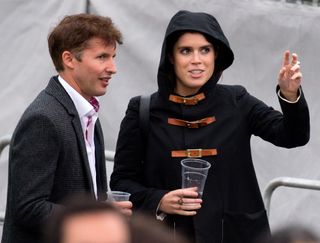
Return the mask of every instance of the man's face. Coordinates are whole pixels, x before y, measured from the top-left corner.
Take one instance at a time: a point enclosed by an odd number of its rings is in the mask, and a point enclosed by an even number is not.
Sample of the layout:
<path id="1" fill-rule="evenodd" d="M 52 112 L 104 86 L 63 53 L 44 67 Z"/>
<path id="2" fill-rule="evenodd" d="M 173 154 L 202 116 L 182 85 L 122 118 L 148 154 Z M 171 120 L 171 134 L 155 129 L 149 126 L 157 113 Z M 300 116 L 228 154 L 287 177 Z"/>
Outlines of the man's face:
<path id="1" fill-rule="evenodd" d="M 88 41 L 88 47 L 81 52 L 80 60 L 74 56 L 72 61 L 73 67 L 71 73 L 71 85 L 85 98 L 89 100 L 92 96 L 100 96 L 105 94 L 108 85 L 112 75 L 116 73 L 116 68 L 114 60 L 116 53 L 116 43 L 107 45 L 102 39 L 98 38 L 93 38 Z"/>
<path id="2" fill-rule="evenodd" d="M 130 241 L 129 231 L 128 227 L 123 219 L 118 215 L 114 213 L 110 212 L 99 212 L 95 213 L 88 213 L 75 216 L 68 219 L 63 223 L 62 228 L 62 239 L 61 243 L 129 243 Z"/>

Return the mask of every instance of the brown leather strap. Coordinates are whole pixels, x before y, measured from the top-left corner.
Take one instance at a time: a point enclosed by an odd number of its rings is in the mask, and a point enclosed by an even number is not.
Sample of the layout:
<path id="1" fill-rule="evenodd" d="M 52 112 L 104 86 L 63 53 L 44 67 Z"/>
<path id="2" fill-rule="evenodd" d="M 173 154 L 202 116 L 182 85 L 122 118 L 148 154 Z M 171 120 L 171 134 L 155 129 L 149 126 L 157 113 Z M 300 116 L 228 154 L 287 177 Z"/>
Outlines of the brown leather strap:
<path id="1" fill-rule="evenodd" d="M 217 155 L 217 150 L 215 149 L 188 149 L 186 150 L 177 150 L 171 151 L 171 157 L 181 157 L 198 158 L 208 156 L 213 156 Z"/>
<path id="2" fill-rule="evenodd" d="M 196 95 L 191 97 L 183 97 L 175 95 L 172 95 L 172 93 L 169 97 L 169 100 L 176 103 L 188 105 L 195 105 L 200 101 L 204 99 L 205 99 L 205 97 L 204 93 L 200 93 Z"/>
<path id="3" fill-rule="evenodd" d="M 202 120 L 193 121 L 189 121 L 178 119 L 172 118 L 168 118 L 168 123 L 172 125 L 181 126 L 191 128 L 197 128 L 201 127 L 206 126 L 212 123 L 216 120 L 214 116 L 213 117 L 209 117 L 201 119 Z"/>

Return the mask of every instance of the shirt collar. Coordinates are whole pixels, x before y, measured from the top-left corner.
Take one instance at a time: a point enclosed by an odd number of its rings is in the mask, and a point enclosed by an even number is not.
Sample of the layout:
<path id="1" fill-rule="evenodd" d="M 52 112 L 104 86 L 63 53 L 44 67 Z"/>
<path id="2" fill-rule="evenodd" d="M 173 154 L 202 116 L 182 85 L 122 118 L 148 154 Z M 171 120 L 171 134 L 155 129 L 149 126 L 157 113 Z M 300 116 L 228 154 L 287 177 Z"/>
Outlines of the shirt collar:
<path id="1" fill-rule="evenodd" d="M 59 75 L 58 78 L 59 81 L 66 91 L 72 100 L 78 112 L 80 118 L 86 116 L 91 115 L 91 116 L 95 114 L 96 113 L 93 107 L 89 102 L 88 100 L 87 100 L 81 95 L 69 84 Z"/>

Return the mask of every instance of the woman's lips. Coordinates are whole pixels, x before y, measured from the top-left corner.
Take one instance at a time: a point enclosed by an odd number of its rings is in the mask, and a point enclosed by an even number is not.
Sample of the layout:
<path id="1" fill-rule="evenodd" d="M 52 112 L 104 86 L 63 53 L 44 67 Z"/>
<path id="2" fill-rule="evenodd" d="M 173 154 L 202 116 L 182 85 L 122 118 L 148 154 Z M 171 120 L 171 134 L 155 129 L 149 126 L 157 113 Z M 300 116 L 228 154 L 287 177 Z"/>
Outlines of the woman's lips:
<path id="1" fill-rule="evenodd" d="M 194 78 L 198 78 L 202 77 L 202 75 L 204 71 L 205 70 L 197 69 L 193 69 L 195 70 L 190 70 L 189 72 L 191 77 Z"/>

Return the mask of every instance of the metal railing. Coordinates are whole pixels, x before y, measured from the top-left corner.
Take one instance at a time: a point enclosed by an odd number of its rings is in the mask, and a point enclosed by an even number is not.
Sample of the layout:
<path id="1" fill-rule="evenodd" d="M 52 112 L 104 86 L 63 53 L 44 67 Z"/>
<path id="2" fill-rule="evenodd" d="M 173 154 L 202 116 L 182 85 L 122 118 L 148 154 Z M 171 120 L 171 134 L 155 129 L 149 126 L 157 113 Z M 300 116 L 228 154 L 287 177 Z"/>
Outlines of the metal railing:
<path id="1" fill-rule="evenodd" d="M 298 188 L 314 190 L 320 190 L 320 180 L 314 180 L 298 178 L 286 177 L 281 177 L 273 179 L 269 182 L 265 189 L 263 197 L 268 216 L 270 216 L 270 207 L 271 199 L 272 195 L 276 188 L 277 188 L 281 186 L 287 187 Z"/>
<path id="2" fill-rule="evenodd" d="M 10 144 L 11 139 L 11 135 L 7 135 L 0 138 L 0 157 L 1 155 L 1 154 L 3 150 L 6 146 Z"/>
<path id="3" fill-rule="evenodd" d="M 300 4 L 312 6 L 320 6 L 320 0 L 274 0 L 272 1 L 280 2 L 284 2 L 292 4 Z"/>
<path id="4" fill-rule="evenodd" d="M 276 188 L 280 187 L 281 186 L 287 187 L 307 189 L 314 190 L 320 190 L 320 180 L 314 180 L 298 178 L 286 177 L 281 177 L 273 179 L 269 182 L 264 191 L 263 197 L 268 216 L 270 215 L 270 207 L 271 199 L 272 195 Z M 0 138 L 0 157 L 4 148 L 10 144 L 11 136 L 12 135 L 8 135 Z M 113 162 L 115 153 L 114 151 L 105 150 L 105 154 L 106 160 L 107 161 Z M 4 212 L 0 212 L 0 224 L 3 223 L 5 214 Z"/>
<path id="5" fill-rule="evenodd" d="M 11 135 L 7 135 L 0 138 L 0 157 L 5 147 L 9 145 L 11 140 Z M 1 211 L 0 212 L 0 225 L 2 225 L 4 221 L 5 216 L 5 212 Z"/>
<path id="6" fill-rule="evenodd" d="M 5 147 L 9 145 L 11 140 L 11 135 L 7 135 L 0 138 L 0 157 Z M 105 156 L 106 162 L 113 162 L 114 160 L 115 153 L 114 151 L 106 150 L 105 151 Z M 5 216 L 5 212 L 1 211 L 0 212 L 0 225 L 3 224 Z"/>

